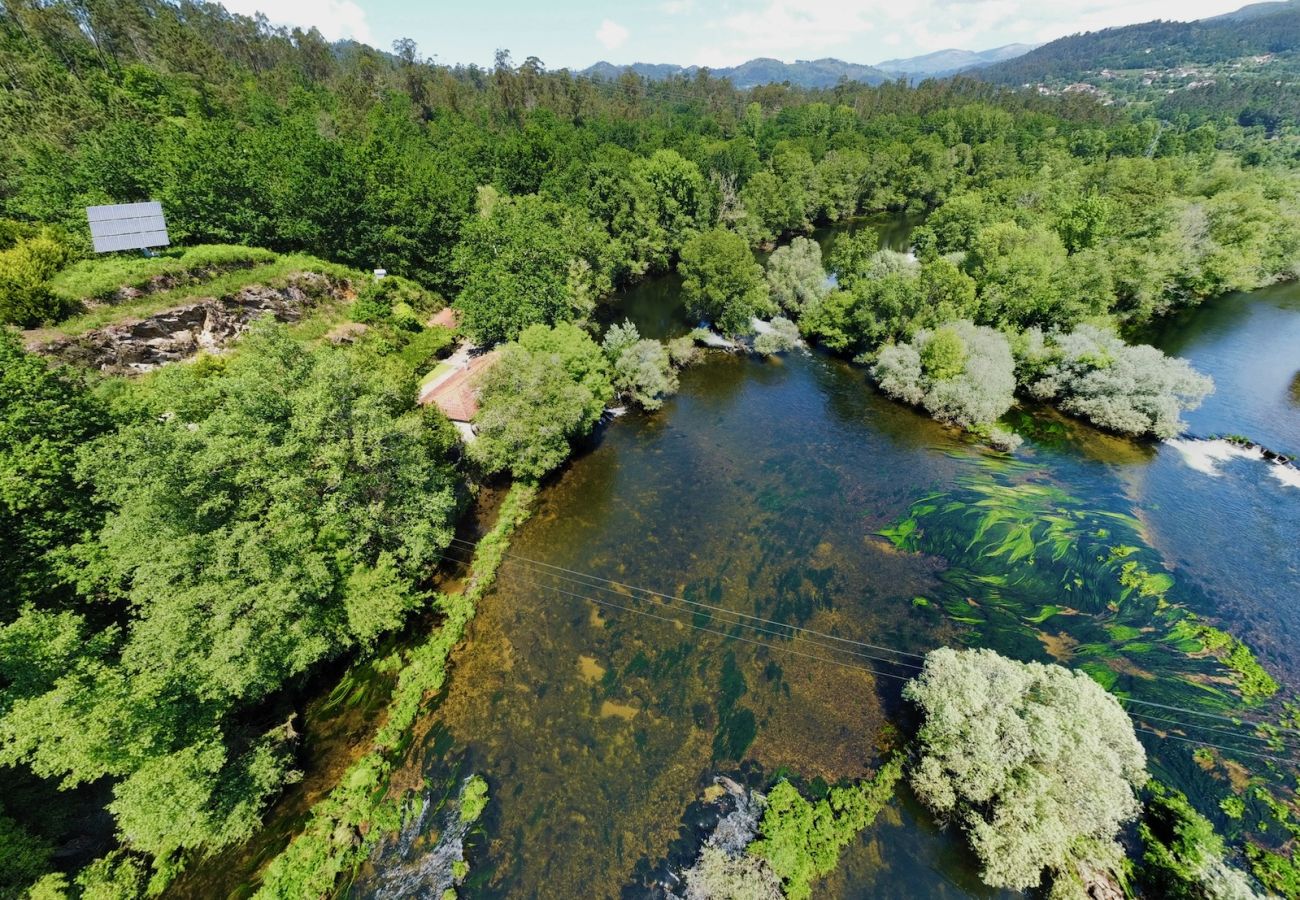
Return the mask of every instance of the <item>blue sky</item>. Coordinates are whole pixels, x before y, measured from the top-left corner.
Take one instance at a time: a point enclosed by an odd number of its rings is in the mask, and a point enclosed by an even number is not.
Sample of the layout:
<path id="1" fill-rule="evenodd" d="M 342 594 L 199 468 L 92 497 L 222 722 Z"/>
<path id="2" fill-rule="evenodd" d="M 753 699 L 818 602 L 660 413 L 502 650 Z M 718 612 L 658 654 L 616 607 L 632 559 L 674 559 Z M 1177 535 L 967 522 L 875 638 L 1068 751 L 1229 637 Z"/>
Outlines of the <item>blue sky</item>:
<path id="1" fill-rule="evenodd" d="M 550 68 L 581 68 L 601 59 L 622 64 L 638 61 L 725 66 L 763 55 L 790 61 L 830 56 L 864 64 L 889 58 L 911 56 L 952 47 L 979 50 L 1014 42 L 1040 43 L 1069 33 L 1157 19 L 1193 19 L 1233 10 L 1248 0 L 635 0 L 619 3 L 590 0 L 303 0 L 221 0 L 231 10 L 248 14 L 261 10 L 275 24 L 315 25 L 330 39 L 349 37 L 387 49 L 397 37 L 413 37 L 423 55 L 442 63 L 491 63 L 496 48 L 508 48 L 517 62 L 535 54 Z"/>

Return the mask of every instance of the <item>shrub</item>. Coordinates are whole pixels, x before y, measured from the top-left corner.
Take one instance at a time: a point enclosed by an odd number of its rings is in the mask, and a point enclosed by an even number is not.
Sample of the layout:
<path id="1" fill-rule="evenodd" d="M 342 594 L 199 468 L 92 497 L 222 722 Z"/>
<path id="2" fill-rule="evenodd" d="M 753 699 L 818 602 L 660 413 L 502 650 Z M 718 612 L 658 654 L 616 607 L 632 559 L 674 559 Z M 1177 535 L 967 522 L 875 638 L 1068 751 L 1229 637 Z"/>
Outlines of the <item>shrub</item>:
<path id="1" fill-rule="evenodd" d="M 813 881 L 833 870 L 843 849 L 864 829 L 869 826 L 893 794 L 896 784 L 902 775 L 902 758 L 895 757 L 884 765 L 874 778 L 849 786 L 832 788 L 828 796 L 816 801 L 807 800 L 789 781 L 781 780 L 769 793 L 758 839 L 749 845 L 748 852 L 768 861 L 773 871 L 781 878 L 786 897 L 792 900 L 802 900 L 811 896 Z"/>
<path id="2" fill-rule="evenodd" d="M 1175 436 L 1186 426 L 1180 417 L 1183 410 L 1194 409 L 1213 389 L 1212 379 L 1196 372 L 1185 360 L 1167 357 L 1151 345 L 1128 345 L 1117 337 L 1092 326 L 1083 325 L 1068 333 L 1051 335 L 1042 346 L 1034 342 L 1028 352 L 1039 357 L 1022 364 L 1031 380 L 1027 389 L 1035 398 L 1054 401 L 1066 412 L 1086 418 L 1101 428 L 1137 435 L 1150 434 L 1160 438 Z"/>
<path id="3" fill-rule="evenodd" d="M 1079 862 L 1111 861 L 1118 851 L 1113 842 L 1121 824 L 1136 817 L 1140 809 L 1135 790 L 1145 782 L 1145 754 L 1121 705 L 1085 674 L 1057 666 L 1011 661 L 990 650 L 957 651 L 945 648 L 928 654 L 921 674 L 908 683 L 903 694 L 923 711 L 924 721 L 916 736 L 917 760 L 909 775 L 914 792 L 941 821 L 956 824 L 965 834 L 981 864 L 981 877 L 990 886 L 1022 889 L 1037 886 L 1045 869 L 1070 878 Z"/>
<path id="4" fill-rule="evenodd" d="M 30 327 L 54 321 L 67 315 L 75 308 L 75 304 L 56 296 L 50 289 L 49 281 L 68 260 L 70 253 L 69 248 L 48 233 L 20 241 L 10 249 L 0 251 L 0 323 Z"/>
<path id="5" fill-rule="evenodd" d="M 685 900 L 716 900 L 721 897 L 730 900 L 784 900 L 786 895 L 782 892 L 780 881 L 764 859 L 745 853 L 733 857 L 718 847 L 706 846 L 695 864 L 685 874 Z"/>
<path id="6" fill-rule="evenodd" d="M 771 355 L 790 351 L 797 346 L 799 338 L 798 328 L 793 322 L 786 318 L 779 316 L 770 320 L 771 329 L 760 333 L 754 340 L 753 348 L 756 353 L 763 355 Z"/>
<path id="7" fill-rule="evenodd" d="M 463 787 L 460 799 L 460 817 L 462 822 L 469 823 L 477 821 L 481 816 L 489 801 L 489 793 L 487 781 L 481 775 L 473 775 L 468 779 Z"/>
<path id="8" fill-rule="evenodd" d="M 1013 405 L 1015 383 L 1014 364 L 1006 337 L 994 330 L 960 320 L 933 331 L 922 329 L 911 342 L 886 346 L 879 354 L 871 371 L 882 391 L 895 398 L 923 407 L 937 419 L 970 428 L 992 423 Z"/>

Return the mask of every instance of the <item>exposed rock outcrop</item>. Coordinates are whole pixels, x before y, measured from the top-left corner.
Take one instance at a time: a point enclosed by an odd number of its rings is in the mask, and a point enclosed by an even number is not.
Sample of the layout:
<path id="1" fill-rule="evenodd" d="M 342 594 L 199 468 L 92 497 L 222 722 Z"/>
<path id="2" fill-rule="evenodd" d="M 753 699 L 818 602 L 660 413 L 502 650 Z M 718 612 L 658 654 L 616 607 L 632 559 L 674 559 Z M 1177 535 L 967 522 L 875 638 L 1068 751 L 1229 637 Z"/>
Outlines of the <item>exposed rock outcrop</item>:
<path id="1" fill-rule="evenodd" d="M 226 297 L 200 299 L 144 318 L 125 321 L 79 335 L 35 342 L 30 348 L 60 360 L 117 375 L 141 373 L 194 356 L 201 351 L 214 351 L 223 348 L 247 330 L 254 320 L 269 315 L 282 322 L 298 321 L 305 311 L 327 299 L 342 297 L 349 288 L 348 282 L 310 271 L 289 275 L 280 286 L 249 285 Z"/>

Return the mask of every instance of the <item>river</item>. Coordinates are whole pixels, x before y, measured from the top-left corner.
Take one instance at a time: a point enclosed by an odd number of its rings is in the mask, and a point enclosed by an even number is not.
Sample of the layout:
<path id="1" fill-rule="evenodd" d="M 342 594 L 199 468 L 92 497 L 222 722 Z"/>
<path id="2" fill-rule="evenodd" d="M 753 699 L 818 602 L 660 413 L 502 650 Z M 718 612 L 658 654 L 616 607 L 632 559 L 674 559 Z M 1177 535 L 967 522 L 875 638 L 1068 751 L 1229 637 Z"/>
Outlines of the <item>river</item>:
<path id="1" fill-rule="evenodd" d="M 916 513 L 916 501 L 935 493 L 974 490 L 990 477 L 1009 490 L 1041 482 L 1068 496 L 1078 522 L 1113 513 L 1141 558 L 1176 581 L 1171 597 L 1250 642 L 1278 680 L 1295 684 L 1300 616 L 1300 488 L 1274 477 L 1266 462 L 1238 457 L 1218 462 L 1212 474 L 1181 450 L 1110 437 L 1043 409 L 1027 409 L 1013 423 L 1028 440 L 1012 461 L 876 393 L 862 368 L 819 352 L 796 352 L 774 360 L 714 353 L 682 374 L 680 393 L 654 415 L 631 414 L 602 429 L 545 490 L 456 656 L 451 688 L 414 738 L 410 772 L 444 780 L 449 770 L 483 772 L 493 791 L 483 827 L 470 841 L 473 871 L 461 897 L 642 897 L 648 873 L 668 856 L 691 806 L 718 771 L 754 778 L 782 769 L 829 782 L 866 774 L 908 714 L 898 692 L 916 659 L 891 650 L 919 653 L 946 643 L 987 644 L 1018 658 L 1059 659 L 1089 645 L 1086 583 L 1060 613 L 994 619 L 1020 601 L 1010 584 L 983 598 L 954 574 L 961 564 L 936 553 L 902 552 L 877 533 Z M 1210 303 L 1165 324 L 1152 339 L 1215 377 L 1219 390 L 1189 420 L 1191 434 L 1241 433 L 1277 450 L 1300 451 L 1300 287 L 1283 286 Z M 987 896 L 957 835 L 938 830 L 905 793 L 849 851 L 818 897 Z M 1129 640 L 1129 651 L 1092 657 L 1123 689 L 1169 700 L 1196 678 L 1197 661 Z M 688 331 L 674 275 L 647 281 L 622 295 L 615 308 L 653 338 Z M 1155 768 L 1199 798 L 1214 797 L 1219 783 L 1189 762 L 1191 746 L 1145 737 Z M 840 640 L 815 644 L 733 626 L 721 608 L 772 622 L 795 623 Z M 364 871 L 352 891 L 356 896 L 391 896 L 394 871 L 411 862 L 390 852 Z M 905 222 L 881 230 L 885 245 L 903 246 Z M 660 601 L 632 598 L 631 586 L 661 592 Z M 1190 667 L 1183 680 L 1164 675 L 1183 663 Z M 966 602 L 976 617 L 951 614 Z M 1107 619 L 1108 634 L 1129 627 Z M 1065 598 L 1033 595 L 1041 605 Z"/>

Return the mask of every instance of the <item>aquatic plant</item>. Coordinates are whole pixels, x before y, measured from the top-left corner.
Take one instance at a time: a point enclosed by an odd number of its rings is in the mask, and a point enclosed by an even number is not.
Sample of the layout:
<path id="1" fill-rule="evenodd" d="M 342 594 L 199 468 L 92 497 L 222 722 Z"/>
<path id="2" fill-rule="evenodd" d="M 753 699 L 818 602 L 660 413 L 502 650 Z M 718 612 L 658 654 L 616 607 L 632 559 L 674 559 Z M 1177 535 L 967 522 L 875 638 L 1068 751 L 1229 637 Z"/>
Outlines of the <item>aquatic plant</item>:
<path id="1" fill-rule="evenodd" d="M 949 567 L 939 576 L 949 589 L 930 600 L 942 606 L 953 620 L 973 627 L 970 638 L 1019 658 L 1051 659 L 1079 667 L 1108 689 L 1184 705 L 1228 706 L 1229 697 L 1219 685 L 1230 682 L 1246 702 L 1260 702 L 1279 689 L 1245 644 L 1200 619 L 1184 605 L 1171 599 L 1177 583 L 1142 540 L 1140 522 L 1126 513 L 1091 507 L 1057 486 L 1037 480 L 1033 468 L 1013 460 L 985 458 L 950 491 L 914 501 L 907 517 L 877 532 L 901 550 L 926 553 L 946 559 Z"/>
<path id="2" fill-rule="evenodd" d="M 812 895 L 812 882 L 833 870 L 843 849 L 863 830 L 868 827 L 891 798 L 903 771 L 903 758 L 897 754 L 884 764 L 874 777 L 852 785 L 832 787 L 825 797 L 815 801 L 807 800 L 789 780 L 780 780 L 767 795 L 767 805 L 760 828 L 760 837 L 749 845 L 747 853 L 766 860 L 781 880 L 786 898 L 804 900 Z"/>

